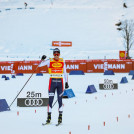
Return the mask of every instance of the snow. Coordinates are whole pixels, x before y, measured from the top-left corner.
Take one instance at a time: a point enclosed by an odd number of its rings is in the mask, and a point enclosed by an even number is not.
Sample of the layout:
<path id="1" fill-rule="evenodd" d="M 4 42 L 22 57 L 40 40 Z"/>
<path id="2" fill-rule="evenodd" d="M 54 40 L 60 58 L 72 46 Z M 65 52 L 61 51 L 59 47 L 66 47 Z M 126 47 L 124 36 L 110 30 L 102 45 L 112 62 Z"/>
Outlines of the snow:
<path id="1" fill-rule="evenodd" d="M 52 41 L 72 41 L 72 48 L 61 48 L 61 54 L 64 59 L 118 59 L 119 54 L 119 50 L 124 50 L 122 40 L 119 31 L 117 31 L 115 25 L 119 20 L 132 19 L 134 18 L 133 14 L 134 10 L 134 0 L 125 1 L 119 0 L 106 1 L 108 0 L 61 0 L 26 0 L 28 1 L 20 0 L 0 0 L 0 61 L 19 60 L 34 60 L 39 59 L 44 54 L 51 58 L 52 56 L 51 45 Z M 56 125 L 58 117 L 58 104 L 56 103 L 52 113 L 52 124 L 44 127 L 41 124 L 46 121 L 47 115 L 47 107 L 35 108 L 26 108 L 16 107 L 18 101 L 15 101 L 11 108 L 11 111 L 0 113 L 0 133 L 5 134 L 27 134 L 31 133 L 34 134 L 69 134 L 70 131 L 73 134 L 108 134 L 127 134 L 125 133 L 133 134 L 134 130 L 133 123 L 134 125 L 134 104 L 133 106 L 134 98 L 134 83 L 131 79 L 131 76 L 126 73 L 117 73 L 113 76 L 105 76 L 101 73 L 95 73 L 93 74 L 86 74 L 82 76 L 69 76 L 69 85 L 75 93 L 76 97 L 69 99 L 64 99 L 63 102 L 64 106 L 63 119 L 63 124 L 57 128 Z M 10 105 L 13 100 L 30 76 L 32 74 L 24 74 L 24 76 L 17 76 L 16 79 L 12 79 L 11 75 L 7 74 L 10 78 L 10 80 L 6 81 L 0 77 L 0 99 L 6 99 L 7 103 Z M 45 73 L 43 77 L 38 77 L 34 75 L 23 90 L 22 93 L 29 90 L 39 91 L 41 90 L 47 92 L 48 89 L 49 75 Z M 117 79 L 119 86 L 119 90 L 99 90 L 99 81 L 105 78 Z M 87 87 L 92 84 L 96 86 L 97 93 L 91 94 L 85 94 Z M 125 76 L 128 78 L 128 83 L 124 84 L 120 84 L 120 79 Z M 130 56 L 134 57 L 134 46 L 130 52 Z M 123 7 L 123 2 L 126 2 L 129 8 L 125 9 Z M 28 9 L 24 9 L 24 2 L 28 2 Z M 5 11 L 8 7 L 12 10 Z M 35 7 L 35 9 L 29 9 L 29 7 Z M 22 10 L 17 10 L 17 8 L 22 8 Z M 90 125 L 90 130 L 88 130 L 88 125 Z M 16 115 L 18 111 L 20 115 Z M 131 118 L 127 118 L 129 114 Z M 103 125 L 104 121 L 107 125 Z M 55 97 L 54 103 L 56 100 L 56 95 Z M 117 116 L 119 120 L 117 123 Z"/>
<path id="2" fill-rule="evenodd" d="M 1 60 L 9 60 L 16 60 L 17 57 L 26 59 L 29 55 L 30 58 L 37 59 L 43 54 L 52 56 L 50 49 L 52 48 L 52 41 L 72 41 L 74 47 L 70 48 L 61 48 L 62 52 L 62 56 L 66 59 L 103 59 L 105 57 L 108 59 L 119 59 L 119 50 L 124 50 L 123 42 L 122 41 L 121 36 L 115 25 L 119 20 L 130 19 L 134 18 L 132 13 L 134 9 L 133 8 L 134 4 L 132 0 L 127 1 L 129 8 L 127 9 L 123 9 L 123 3 L 121 0 L 117 1 L 115 0 L 109 1 L 103 0 L 99 1 L 97 0 L 93 1 L 89 0 L 80 0 L 76 1 L 72 0 L 66 1 L 68 0 L 56 0 L 52 1 L 48 0 L 41 1 L 32 0 L 34 1 L 27 1 L 28 5 L 28 9 L 24 9 L 24 0 L 20 1 L 10 0 L 8 1 L 1 1 L 1 5 L 0 10 L 2 11 L 0 14 L 0 30 L 1 28 L 0 37 L 0 56 Z M 129 54 L 134 58 L 134 49 L 133 47 Z M 10 11 L 5 11 L 6 8 L 10 8 Z M 35 9 L 29 9 L 29 7 L 35 7 Z M 22 10 L 17 10 L 17 8 L 23 8 Z"/>
<path id="3" fill-rule="evenodd" d="M 16 107 L 16 102 L 11 106 L 11 111 L 5 112 L 1 112 L 0 115 L 1 122 L 0 123 L 1 129 L 1 133 L 7 134 L 11 133 L 12 134 L 26 134 L 30 133 L 34 134 L 39 133 L 41 134 L 46 133 L 52 134 L 56 133 L 61 134 L 69 134 L 70 130 L 74 134 L 80 134 L 82 133 L 87 134 L 89 133 L 94 134 L 105 133 L 113 134 L 113 133 L 117 134 L 122 133 L 120 134 L 125 134 L 129 131 L 129 134 L 133 134 L 134 128 L 133 129 L 134 118 L 133 120 L 134 112 L 134 108 L 133 104 L 134 98 L 134 91 L 132 90 L 134 86 L 133 80 L 131 80 L 131 76 L 126 73 L 117 73 L 113 76 L 106 76 L 101 73 L 99 74 L 93 73 L 95 74 L 86 74 L 82 76 L 75 76 L 69 75 L 69 84 L 75 94 L 76 97 L 68 99 L 63 99 L 64 108 L 63 109 L 63 122 L 61 126 L 57 127 L 54 125 L 57 123 L 58 115 L 58 104 L 55 105 L 52 112 L 52 124 L 47 126 L 42 126 L 41 124 L 46 121 L 47 115 L 47 107 L 37 108 L 36 107 L 32 108 L 26 108 Z M 14 79 L 11 78 L 8 82 L 3 79 L 0 79 L 0 83 L 1 91 L 0 98 L 5 98 L 10 106 L 12 101 L 27 80 L 31 76 L 29 74 L 23 76 L 19 76 Z M 37 91 L 40 90 L 47 91 L 49 75 L 46 74 L 42 77 L 37 76 L 33 75 L 33 76 L 25 88 L 23 89 L 22 93 L 29 90 L 33 90 Z M 122 77 L 126 76 L 128 80 L 128 84 L 119 84 L 119 88 L 114 90 L 99 90 L 99 80 L 104 78 L 113 79 L 117 79 L 119 83 Z M 87 89 L 88 85 L 92 85 L 93 83 L 98 93 L 89 94 L 85 94 Z M 103 122 L 105 122 L 107 126 L 103 126 Z M 88 125 L 90 125 L 90 130 L 88 130 Z M 18 117 L 17 112 L 20 112 Z M 56 101 L 56 94 L 54 102 Z M 117 123 L 117 116 L 119 120 Z M 127 116 L 130 115 L 130 118 Z"/>

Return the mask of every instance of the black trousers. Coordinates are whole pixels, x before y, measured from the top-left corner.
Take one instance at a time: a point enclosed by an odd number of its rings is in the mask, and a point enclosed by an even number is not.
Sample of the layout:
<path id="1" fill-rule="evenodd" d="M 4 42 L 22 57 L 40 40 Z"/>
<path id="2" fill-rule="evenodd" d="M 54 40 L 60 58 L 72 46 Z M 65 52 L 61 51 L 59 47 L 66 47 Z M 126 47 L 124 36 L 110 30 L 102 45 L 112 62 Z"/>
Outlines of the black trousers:
<path id="1" fill-rule="evenodd" d="M 50 78 L 49 81 L 49 90 L 48 88 L 49 96 L 49 101 L 48 112 L 51 112 L 52 110 L 52 106 L 54 98 L 55 92 L 57 89 L 57 93 L 59 108 L 59 112 L 60 112 L 64 111 L 62 109 L 62 97 L 58 95 L 60 95 L 63 91 L 63 87 L 64 89 L 63 84 L 63 78 Z"/>

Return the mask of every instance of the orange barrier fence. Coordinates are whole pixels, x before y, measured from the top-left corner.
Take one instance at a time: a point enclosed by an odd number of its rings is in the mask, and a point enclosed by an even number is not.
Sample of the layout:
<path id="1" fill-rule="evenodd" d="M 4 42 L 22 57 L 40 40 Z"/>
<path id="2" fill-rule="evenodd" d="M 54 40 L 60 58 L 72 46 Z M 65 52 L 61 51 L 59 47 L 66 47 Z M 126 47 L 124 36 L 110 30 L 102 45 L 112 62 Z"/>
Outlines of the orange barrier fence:
<path id="1" fill-rule="evenodd" d="M 65 61 L 66 63 L 67 72 L 69 73 L 72 70 L 81 70 L 85 72 L 86 73 L 102 73 L 106 70 L 113 70 L 114 72 L 121 73 L 126 73 L 130 71 L 130 70 L 134 70 L 134 60 L 111 60 L 107 59 L 109 60 L 67 60 Z M 33 73 L 36 68 L 40 62 L 39 60 L 37 61 L 8 61 L 0 62 L 0 74 L 4 74 L 21 73 Z M 47 66 L 43 66 L 45 67 L 39 67 L 36 71 L 35 73 L 48 73 L 48 69 Z"/>

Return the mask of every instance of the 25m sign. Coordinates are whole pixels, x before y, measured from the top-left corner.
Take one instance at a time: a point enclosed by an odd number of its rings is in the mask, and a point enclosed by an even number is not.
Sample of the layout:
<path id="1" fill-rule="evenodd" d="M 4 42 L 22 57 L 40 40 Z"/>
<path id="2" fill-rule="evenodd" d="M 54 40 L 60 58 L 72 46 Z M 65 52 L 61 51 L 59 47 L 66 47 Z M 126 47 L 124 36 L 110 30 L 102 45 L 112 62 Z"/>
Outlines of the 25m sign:
<path id="1" fill-rule="evenodd" d="M 48 99 L 49 101 L 48 97 L 48 94 L 42 91 L 38 92 L 34 91 L 25 91 L 27 92 L 23 92 L 19 98 L 17 98 L 17 106 L 22 107 L 38 107 L 47 106 L 48 104 Z"/>

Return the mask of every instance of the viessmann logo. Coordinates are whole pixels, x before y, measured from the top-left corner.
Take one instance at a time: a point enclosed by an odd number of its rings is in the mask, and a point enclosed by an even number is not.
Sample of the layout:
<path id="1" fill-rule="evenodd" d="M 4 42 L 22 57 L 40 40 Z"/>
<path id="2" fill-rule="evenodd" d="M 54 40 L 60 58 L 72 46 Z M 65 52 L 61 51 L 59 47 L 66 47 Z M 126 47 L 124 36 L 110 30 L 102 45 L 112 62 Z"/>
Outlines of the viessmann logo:
<path id="1" fill-rule="evenodd" d="M 105 63 L 103 64 L 94 64 L 94 69 L 107 69 L 105 70 L 110 69 L 125 69 L 125 64 L 111 64 Z"/>
<path id="2" fill-rule="evenodd" d="M 53 62 L 52 67 L 62 67 L 62 64 L 60 63 L 54 63 Z"/>

